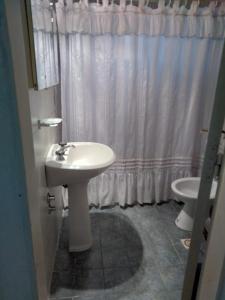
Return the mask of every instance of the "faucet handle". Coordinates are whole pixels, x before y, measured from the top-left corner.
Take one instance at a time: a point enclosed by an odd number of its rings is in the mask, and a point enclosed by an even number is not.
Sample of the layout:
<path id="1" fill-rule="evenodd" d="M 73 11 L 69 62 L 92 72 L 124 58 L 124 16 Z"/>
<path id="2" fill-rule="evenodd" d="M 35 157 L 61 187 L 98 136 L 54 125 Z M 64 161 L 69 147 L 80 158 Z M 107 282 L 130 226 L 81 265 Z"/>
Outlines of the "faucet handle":
<path id="1" fill-rule="evenodd" d="M 68 144 L 65 142 L 59 142 L 58 144 L 62 147 L 66 146 Z"/>

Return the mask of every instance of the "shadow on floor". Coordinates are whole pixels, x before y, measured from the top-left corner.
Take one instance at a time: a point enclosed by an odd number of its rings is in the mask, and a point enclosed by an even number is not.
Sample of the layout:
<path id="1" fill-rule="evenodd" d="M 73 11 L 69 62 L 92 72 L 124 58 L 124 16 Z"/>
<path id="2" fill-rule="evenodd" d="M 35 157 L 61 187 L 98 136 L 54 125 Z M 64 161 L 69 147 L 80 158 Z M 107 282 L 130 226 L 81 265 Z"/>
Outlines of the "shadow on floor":
<path id="1" fill-rule="evenodd" d="M 68 295 L 74 295 L 80 291 L 85 290 L 98 290 L 112 288 L 129 280 L 137 271 L 142 263 L 143 253 L 143 245 L 138 233 L 127 216 L 119 213 L 90 213 L 91 219 L 93 238 L 93 246 L 89 251 L 69 253 L 68 248 L 68 218 L 64 218 L 55 264 L 51 287 L 51 294 L 55 294 L 62 289 L 67 289 Z"/>

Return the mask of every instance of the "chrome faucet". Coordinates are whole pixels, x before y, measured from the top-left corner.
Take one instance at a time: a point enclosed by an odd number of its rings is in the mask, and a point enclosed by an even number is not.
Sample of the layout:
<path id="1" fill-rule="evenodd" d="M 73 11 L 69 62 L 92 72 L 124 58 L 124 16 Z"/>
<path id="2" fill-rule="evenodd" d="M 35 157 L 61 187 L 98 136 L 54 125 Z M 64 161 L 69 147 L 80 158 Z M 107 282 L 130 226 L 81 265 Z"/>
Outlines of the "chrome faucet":
<path id="1" fill-rule="evenodd" d="M 64 157 L 66 149 L 71 148 L 69 147 L 74 148 L 75 148 L 75 145 L 67 145 L 67 143 L 63 143 L 61 142 L 59 143 L 60 149 L 58 149 L 55 153 L 57 156 L 58 160 L 62 161 L 66 159 Z"/>

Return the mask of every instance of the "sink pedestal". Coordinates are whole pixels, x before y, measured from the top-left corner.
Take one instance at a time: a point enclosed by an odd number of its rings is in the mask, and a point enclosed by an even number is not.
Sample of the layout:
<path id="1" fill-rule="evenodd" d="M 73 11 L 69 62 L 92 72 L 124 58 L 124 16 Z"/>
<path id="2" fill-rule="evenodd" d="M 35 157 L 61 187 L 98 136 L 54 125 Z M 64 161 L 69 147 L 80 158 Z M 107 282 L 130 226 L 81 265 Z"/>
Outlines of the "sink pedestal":
<path id="1" fill-rule="evenodd" d="M 84 251 L 88 249 L 92 246 L 92 242 L 91 225 L 90 221 L 89 208 L 87 194 L 87 188 L 88 182 L 78 183 L 73 185 L 69 185 L 68 188 L 69 215 L 69 252 L 75 252 Z"/>

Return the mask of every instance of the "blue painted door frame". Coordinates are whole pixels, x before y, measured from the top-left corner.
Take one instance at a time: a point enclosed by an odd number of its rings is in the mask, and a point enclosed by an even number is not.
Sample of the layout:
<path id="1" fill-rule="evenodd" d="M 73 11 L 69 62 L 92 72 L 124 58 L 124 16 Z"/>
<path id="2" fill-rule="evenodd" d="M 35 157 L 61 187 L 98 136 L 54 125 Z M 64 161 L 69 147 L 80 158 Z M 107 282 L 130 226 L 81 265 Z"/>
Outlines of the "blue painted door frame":
<path id="1" fill-rule="evenodd" d="M 36 280 L 32 247 L 31 230 L 29 218 L 24 168 L 24 164 L 19 125 L 15 90 L 9 40 L 8 36 L 4 1 L 0 0 L 0 300 L 37 300 L 37 295 Z"/>

